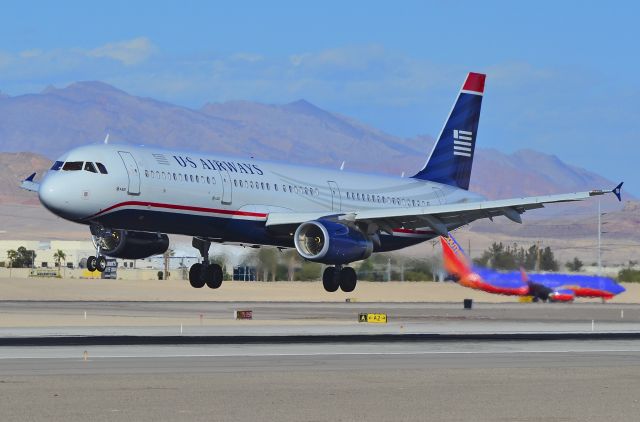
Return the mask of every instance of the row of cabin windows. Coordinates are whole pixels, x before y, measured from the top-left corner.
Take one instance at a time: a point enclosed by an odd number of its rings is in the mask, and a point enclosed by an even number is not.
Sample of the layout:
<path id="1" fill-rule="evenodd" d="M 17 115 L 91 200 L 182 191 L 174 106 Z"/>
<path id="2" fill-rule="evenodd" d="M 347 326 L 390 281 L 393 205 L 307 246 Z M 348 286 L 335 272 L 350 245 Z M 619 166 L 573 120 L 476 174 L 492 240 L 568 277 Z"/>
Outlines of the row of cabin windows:
<path id="1" fill-rule="evenodd" d="M 418 200 L 405 198 L 389 197 L 382 195 L 347 192 L 346 193 L 347 198 L 355 201 L 374 202 L 372 203 L 390 204 L 398 206 L 427 206 L 428 202 L 424 200 Z"/>
<path id="2" fill-rule="evenodd" d="M 285 193 L 289 192 L 290 193 L 318 196 L 319 192 L 318 188 L 305 187 L 303 186 L 270 184 L 269 182 L 259 182 L 250 180 L 234 179 L 233 182 L 235 187 L 253 189 L 267 190 L 269 191 L 273 189 L 275 192 L 281 191 Z"/>
<path id="3" fill-rule="evenodd" d="M 97 162 L 95 163 L 91 162 L 75 161 L 61 162 L 63 161 L 55 161 L 51 168 L 52 171 L 57 171 L 62 169 L 64 171 L 80 171 L 82 170 L 94 173 L 108 174 L 106 167 L 101 163 Z"/>
<path id="4" fill-rule="evenodd" d="M 160 180 L 172 180 L 182 182 L 191 182 L 207 184 L 217 184 L 214 177 L 175 173 L 145 170 L 145 177 Z M 234 179 L 233 183 L 235 187 L 241 188 L 265 190 L 269 191 L 271 190 L 280 191 L 279 185 L 266 182 L 260 182 L 249 180 Z M 317 188 L 313 188 L 300 186 L 286 185 L 282 184 L 282 192 L 319 196 L 319 191 Z"/>
<path id="5" fill-rule="evenodd" d="M 153 179 L 169 181 L 188 182 L 200 183 L 205 184 L 215 184 L 216 182 L 215 177 L 204 176 L 188 174 L 176 173 L 164 172 L 149 170 L 145 170 L 145 177 Z"/>

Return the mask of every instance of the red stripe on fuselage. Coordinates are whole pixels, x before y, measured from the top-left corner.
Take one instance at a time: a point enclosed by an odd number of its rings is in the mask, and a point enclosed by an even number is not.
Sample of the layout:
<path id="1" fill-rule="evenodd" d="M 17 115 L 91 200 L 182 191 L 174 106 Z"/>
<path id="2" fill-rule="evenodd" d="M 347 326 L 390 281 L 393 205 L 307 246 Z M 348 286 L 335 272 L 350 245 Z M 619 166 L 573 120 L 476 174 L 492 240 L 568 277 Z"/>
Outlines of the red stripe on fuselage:
<path id="1" fill-rule="evenodd" d="M 212 208 L 199 207 L 151 202 L 137 201 L 128 201 L 113 205 L 87 218 L 88 219 L 97 217 L 115 209 L 130 206 L 138 206 L 169 209 L 174 210 L 178 210 L 199 212 L 237 216 L 253 217 L 258 218 L 266 218 L 269 214 L 232 210 L 228 210 Z"/>
<path id="2" fill-rule="evenodd" d="M 591 288 L 577 287 L 571 287 L 570 289 L 574 291 L 575 296 L 586 297 L 601 297 L 607 299 L 611 299 L 615 295 L 608 291 Z"/>

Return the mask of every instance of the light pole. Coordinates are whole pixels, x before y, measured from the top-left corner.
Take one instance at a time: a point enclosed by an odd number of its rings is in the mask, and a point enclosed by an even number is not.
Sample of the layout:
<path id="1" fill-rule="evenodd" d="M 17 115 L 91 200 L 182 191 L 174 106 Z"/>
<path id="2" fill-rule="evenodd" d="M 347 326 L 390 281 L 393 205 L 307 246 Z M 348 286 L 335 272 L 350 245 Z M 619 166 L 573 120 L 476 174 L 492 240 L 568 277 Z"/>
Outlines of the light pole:
<path id="1" fill-rule="evenodd" d="M 607 214 L 601 212 L 601 201 L 602 200 L 598 199 L 598 230 L 597 234 L 598 244 L 597 248 L 598 252 L 597 260 L 598 270 L 598 275 L 601 275 L 602 270 L 601 249 L 601 235 L 607 232 L 602 232 L 602 225 L 607 223 L 602 221 L 602 216 Z"/>

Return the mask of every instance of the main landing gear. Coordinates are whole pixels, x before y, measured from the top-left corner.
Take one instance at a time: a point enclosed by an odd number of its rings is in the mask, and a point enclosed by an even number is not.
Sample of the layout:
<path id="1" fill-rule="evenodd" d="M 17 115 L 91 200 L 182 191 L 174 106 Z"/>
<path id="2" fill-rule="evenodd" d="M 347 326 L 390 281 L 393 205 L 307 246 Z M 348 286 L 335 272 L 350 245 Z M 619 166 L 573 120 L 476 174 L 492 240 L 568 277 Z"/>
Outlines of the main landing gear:
<path id="1" fill-rule="evenodd" d="M 339 265 L 333 267 L 328 267 L 324 270 L 323 277 L 323 285 L 326 291 L 330 292 L 334 292 L 338 290 L 338 288 L 345 292 L 351 292 L 355 289 L 357 282 L 357 275 L 354 269 L 350 267 L 343 267 Z"/>
<path id="2" fill-rule="evenodd" d="M 206 284 L 209 288 L 216 289 L 221 286 L 223 279 L 223 272 L 220 265 L 210 263 L 208 256 L 211 243 L 212 242 L 196 238 L 193 238 L 192 245 L 200 252 L 202 259 L 202 263 L 197 263 L 192 265 L 189 272 L 189 281 L 192 287 L 197 288 L 202 288 Z"/>

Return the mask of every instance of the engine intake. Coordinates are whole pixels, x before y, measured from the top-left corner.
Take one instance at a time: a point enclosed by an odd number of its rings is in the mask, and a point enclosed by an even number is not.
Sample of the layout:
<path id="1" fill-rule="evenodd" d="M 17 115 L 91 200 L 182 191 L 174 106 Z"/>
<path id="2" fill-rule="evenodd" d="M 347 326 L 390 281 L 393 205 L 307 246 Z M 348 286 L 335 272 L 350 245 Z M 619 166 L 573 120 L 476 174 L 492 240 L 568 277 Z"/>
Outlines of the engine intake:
<path id="1" fill-rule="evenodd" d="M 369 257 L 373 251 L 373 241 L 358 229 L 342 224 L 325 220 L 304 222 L 297 229 L 294 236 L 294 243 L 299 254 L 304 258 L 311 261 L 332 265 L 346 264 Z"/>
<path id="2" fill-rule="evenodd" d="M 115 258 L 134 259 L 141 259 L 166 252 L 169 246 L 169 239 L 166 234 L 162 234 L 119 230 L 106 230 L 101 235 L 101 251 L 104 255 Z"/>

